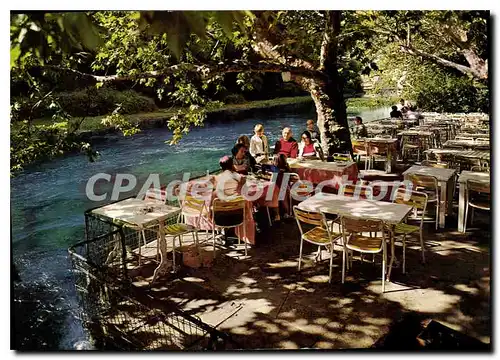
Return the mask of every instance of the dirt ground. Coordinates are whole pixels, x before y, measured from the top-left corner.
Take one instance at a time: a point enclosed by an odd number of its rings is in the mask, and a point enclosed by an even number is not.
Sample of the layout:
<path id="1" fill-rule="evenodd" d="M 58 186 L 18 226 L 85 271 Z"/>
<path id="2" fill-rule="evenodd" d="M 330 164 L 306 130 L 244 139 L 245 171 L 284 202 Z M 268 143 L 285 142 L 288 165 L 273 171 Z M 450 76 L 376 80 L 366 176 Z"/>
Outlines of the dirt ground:
<path id="1" fill-rule="evenodd" d="M 418 238 L 410 238 L 407 245 L 406 274 L 402 274 L 399 264 L 392 271 L 391 281 L 386 283 L 386 293 L 381 292 L 381 255 L 376 256 L 374 264 L 370 255 L 363 263 L 356 255 L 353 261 L 353 269 L 348 272 L 345 285 L 341 284 L 342 255 L 340 246 L 336 248 L 332 282 L 328 283 L 329 254 L 324 250 L 320 263 L 313 261 L 318 247 L 305 243 L 303 267 L 299 273 L 297 269 L 300 239 L 295 219 L 284 220 L 259 234 L 257 247 L 249 248 L 248 257 L 244 256 L 243 246 L 231 249 L 220 247 L 212 267 L 195 269 L 184 267 L 175 275 L 168 274 L 160 278 L 150 287 L 153 266 L 143 265 L 140 276 L 136 276 L 134 284 L 160 301 L 175 302 L 182 309 L 231 336 L 241 349 L 292 349 L 305 348 L 338 349 L 369 348 L 388 333 L 393 326 L 409 315 L 421 319 L 433 320 L 485 343 L 490 343 L 491 329 L 490 306 L 490 242 L 489 213 L 482 215 L 477 214 L 475 223 L 463 235 L 456 231 L 457 217 L 448 216 L 446 229 L 435 232 L 432 222 L 425 225 L 424 236 L 426 240 L 426 263 L 422 264 Z M 401 242 L 396 242 L 396 253 L 398 260 L 402 258 Z M 185 243 L 192 237 L 187 236 Z"/>

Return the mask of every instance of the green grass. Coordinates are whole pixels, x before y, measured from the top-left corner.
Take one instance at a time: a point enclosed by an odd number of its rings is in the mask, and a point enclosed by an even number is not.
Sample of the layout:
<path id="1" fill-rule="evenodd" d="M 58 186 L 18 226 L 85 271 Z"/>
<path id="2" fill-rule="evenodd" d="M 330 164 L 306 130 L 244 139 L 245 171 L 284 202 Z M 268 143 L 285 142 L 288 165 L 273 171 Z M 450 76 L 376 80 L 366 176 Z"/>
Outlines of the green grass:
<path id="1" fill-rule="evenodd" d="M 253 101 L 241 104 L 227 104 L 220 108 L 209 111 L 209 113 L 213 113 L 225 111 L 237 111 L 261 108 L 267 108 L 277 106 L 292 104 L 301 104 L 313 101 L 310 96 L 301 96 L 299 97 L 289 97 L 266 100 Z M 172 108 L 170 109 L 163 109 L 156 112 L 139 113 L 128 115 L 124 115 L 130 122 L 138 124 L 148 121 L 154 121 L 164 119 L 173 115 L 179 108 Z M 80 132 L 99 130 L 107 128 L 100 123 L 106 115 L 85 118 L 80 127 Z M 33 119 L 33 125 L 38 126 L 49 125 L 53 124 L 52 118 Z M 73 118 L 74 122 L 79 121 L 83 118 Z"/>

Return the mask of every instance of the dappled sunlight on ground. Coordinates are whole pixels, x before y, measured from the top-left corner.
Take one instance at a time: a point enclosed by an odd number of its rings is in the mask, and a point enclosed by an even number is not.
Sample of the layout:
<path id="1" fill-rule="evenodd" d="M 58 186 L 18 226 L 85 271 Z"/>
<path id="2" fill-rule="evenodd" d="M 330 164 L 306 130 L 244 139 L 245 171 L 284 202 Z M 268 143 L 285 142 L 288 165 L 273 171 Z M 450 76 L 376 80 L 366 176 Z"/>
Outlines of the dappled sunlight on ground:
<path id="1" fill-rule="evenodd" d="M 354 256 L 353 268 L 346 273 L 346 283 L 341 285 L 341 272 L 342 258 L 339 246 L 335 248 L 332 283 L 328 283 L 329 254 L 324 250 L 321 261 L 315 262 L 317 247 L 305 243 L 302 270 L 298 271 L 299 236 L 293 220 L 275 226 L 267 235 L 261 235 L 258 247 L 249 248 L 248 257 L 242 256 L 243 249 L 220 249 L 211 268 L 182 269 L 178 277 L 161 278 L 150 290 L 142 288 L 156 298 L 176 303 L 181 309 L 199 317 L 202 321 L 230 334 L 242 349 L 281 349 L 314 348 L 329 349 L 369 347 L 388 332 L 391 326 L 407 314 L 417 313 L 427 319 L 432 319 L 489 343 L 491 331 L 489 314 L 490 308 L 489 237 L 484 235 L 488 230 L 482 226 L 477 233 L 456 235 L 446 231 L 434 232 L 430 223 L 424 232 L 427 244 L 426 263 L 422 265 L 418 239 L 408 238 L 406 266 L 407 273 L 403 275 L 399 266 L 392 269 L 391 282 L 386 283 L 386 292 L 382 294 L 381 283 L 381 255 L 376 255 L 374 264 L 370 255 L 362 262 Z M 397 259 L 401 262 L 401 242 L 396 242 Z"/>

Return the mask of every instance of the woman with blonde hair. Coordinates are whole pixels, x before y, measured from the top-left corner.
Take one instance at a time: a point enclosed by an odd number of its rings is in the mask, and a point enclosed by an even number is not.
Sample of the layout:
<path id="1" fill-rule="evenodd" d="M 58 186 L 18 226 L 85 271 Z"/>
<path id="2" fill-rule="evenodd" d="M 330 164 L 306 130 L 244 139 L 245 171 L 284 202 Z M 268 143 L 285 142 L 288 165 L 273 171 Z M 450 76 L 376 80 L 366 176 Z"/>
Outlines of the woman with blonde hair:
<path id="1" fill-rule="evenodd" d="M 249 149 L 250 153 L 255 159 L 257 163 L 264 163 L 268 162 L 268 157 L 269 149 L 267 137 L 264 134 L 264 128 L 262 124 L 257 124 L 254 128 L 254 134 L 250 141 L 250 147 Z"/>

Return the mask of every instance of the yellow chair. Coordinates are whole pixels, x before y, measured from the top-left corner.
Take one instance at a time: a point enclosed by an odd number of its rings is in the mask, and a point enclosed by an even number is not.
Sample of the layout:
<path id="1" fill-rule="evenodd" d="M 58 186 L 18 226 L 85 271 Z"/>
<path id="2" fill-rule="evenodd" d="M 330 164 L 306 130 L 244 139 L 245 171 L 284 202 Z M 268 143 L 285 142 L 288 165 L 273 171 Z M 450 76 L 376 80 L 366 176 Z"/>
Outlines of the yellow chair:
<path id="1" fill-rule="evenodd" d="M 352 161 L 352 159 L 351 154 L 335 153 L 333 155 L 333 160 L 336 161 L 343 162 L 347 162 Z"/>
<path id="2" fill-rule="evenodd" d="M 215 258 L 215 232 L 216 228 L 223 229 L 236 228 L 243 225 L 243 240 L 245 248 L 245 256 L 247 256 L 246 229 L 245 223 L 246 215 L 246 204 L 244 198 L 240 196 L 235 197 L 227 200 L 215 199 L 212 204 L 212 217 L 214 226 L 212 230 L 213 240 L 213 252 Z M 241 237 L 238 233 L 238 245 L 241 241 Z"/>
<path id="3" fill-rule="evenodd" d="M 382 264 L 382 292 L 385 292 L 385 284 L 387 260 L 386 239 L 384 228 L 384 222 L 381 220 L 369 220 L 356 217 L 346 216 L 341 216 L 341 225 L 343 244 L 342 278 L 342 283 L 345 283 L 345 270 L 347 258 L 349 255 L 349 251 L 356 251 L 362 254 L 374 254 L 382 252 L 383 257 Z M 379 237 L 366 236 L 367 233 L 374 233 L 377 235 L 378 231 L 383 235 Z"/>
<path id="4" fill-rule="evenodd" d="M 179 240 L 179 246 L 182 246 L 182 236 L 188 233 L 191 233 L 193 237 L 193 241 L 198 251 L 200 258 L 200 264 L 201 262 L 201 254 L 199 250 L 199 238 L 198 236 L 199 224 L 202 217 L 208 215 L 208 210 L 205 205 L 205 201 L 202 199 L 197 199 L 191 195 L 186 195 L 180 200 L 181 204 L 181 211 L 178 218 L 177 223 L 168 225 L 165 228 L 165 235 L 172 236 L 173 255 L 173 265 L 175 269 L 175 252 L 176 246 L 175 242 L 177 237 Z M 187 217 L 195 217 L 195 225 L 189 225 L 185 223 Z"/>
<path id="5" fill-rule="evenodd" d="M 486 210 L 491 211 L 490 185 L 489 183 L 473 180 L 467 180 L 466 185 L 466 206 L 464 227 L 464 231 L 466 230 L 469 208 L 472 208 L 471 217 L 471 225 L 473 221 L 474 209 Z"/>
<path id="6" fill-rule="evenodd" d="M 449 164 L 445 163 L 436 162 L 428 160 L 424 160 L 421 162 L 421 166 L 425 166 L 437 168 L 449 168 Z"/>
<path id="7" fill-rule="evenodd" d="M 300 250 L 299 254 L 298 269 L 300 272 L 303 246 L 303 242 L 305 241 L 318 246 L 318 253 L 316 257 L 320 259 L 321 249 L 322 246 L 330 246 L 330 257 L 329 280 L 331 283 L 332 275 L 332 268 L 333 258 L 334 242 L 341 237 L 341 233 L 332 233 L 327 225 L 325 214 L 321 213 L 305 211 L 300 209 L 296 206 L 293 207 L 295 216 L 301 236 Z M 302 227 L 302 223 L 315 226 L 311 230 L 305 231 Z"/>
<path id="8" fill-rule="evenodd" d="M 427 203 L 436 203 L 436 211 L 435 226 L 437 231 L 439 222 L 440 202 L 440 194 L 437 180 L 434 176 L 417 174 L 410 174 L 406 177 L 413 185 L 412 190 L 425 193 L 427 196 Z"/>
<path id="9" fill-rule="evenodd" d="M 372 187 L 365 185 L 343 184 L 342 184 L 339 189 L 338 194 L 343 196 L 354 197 L 356 196 L 359 199 L 372 199 L 373 195 L 373 191 Z"/>
<path id="10" fill-rule="evenodd" d="M 420 221 L 418 226 L 405 223 L 400 223 L 395 226 L 394 231 L 394 235 L 397 236 L 402 235 L 403 251 L 403 261 L 402 270 L 405 274 L 405 263 L 406 241 L 406 236 L 419 232 L 421 248 L 422 258 L 423 263 L 425 263 L 425 243 L 423 237 L 423 229 L 424 215 L 427 207 L 428 197 L 426 193 L 409 190 L 410 189 L 399 188 L 396 192 L 394 200 L 394 203 L 410 205 L 413 209 L 413 216 L 407 219 L 411 221 Z M 422 212 L 420 218 L 418 212 Z"/>

